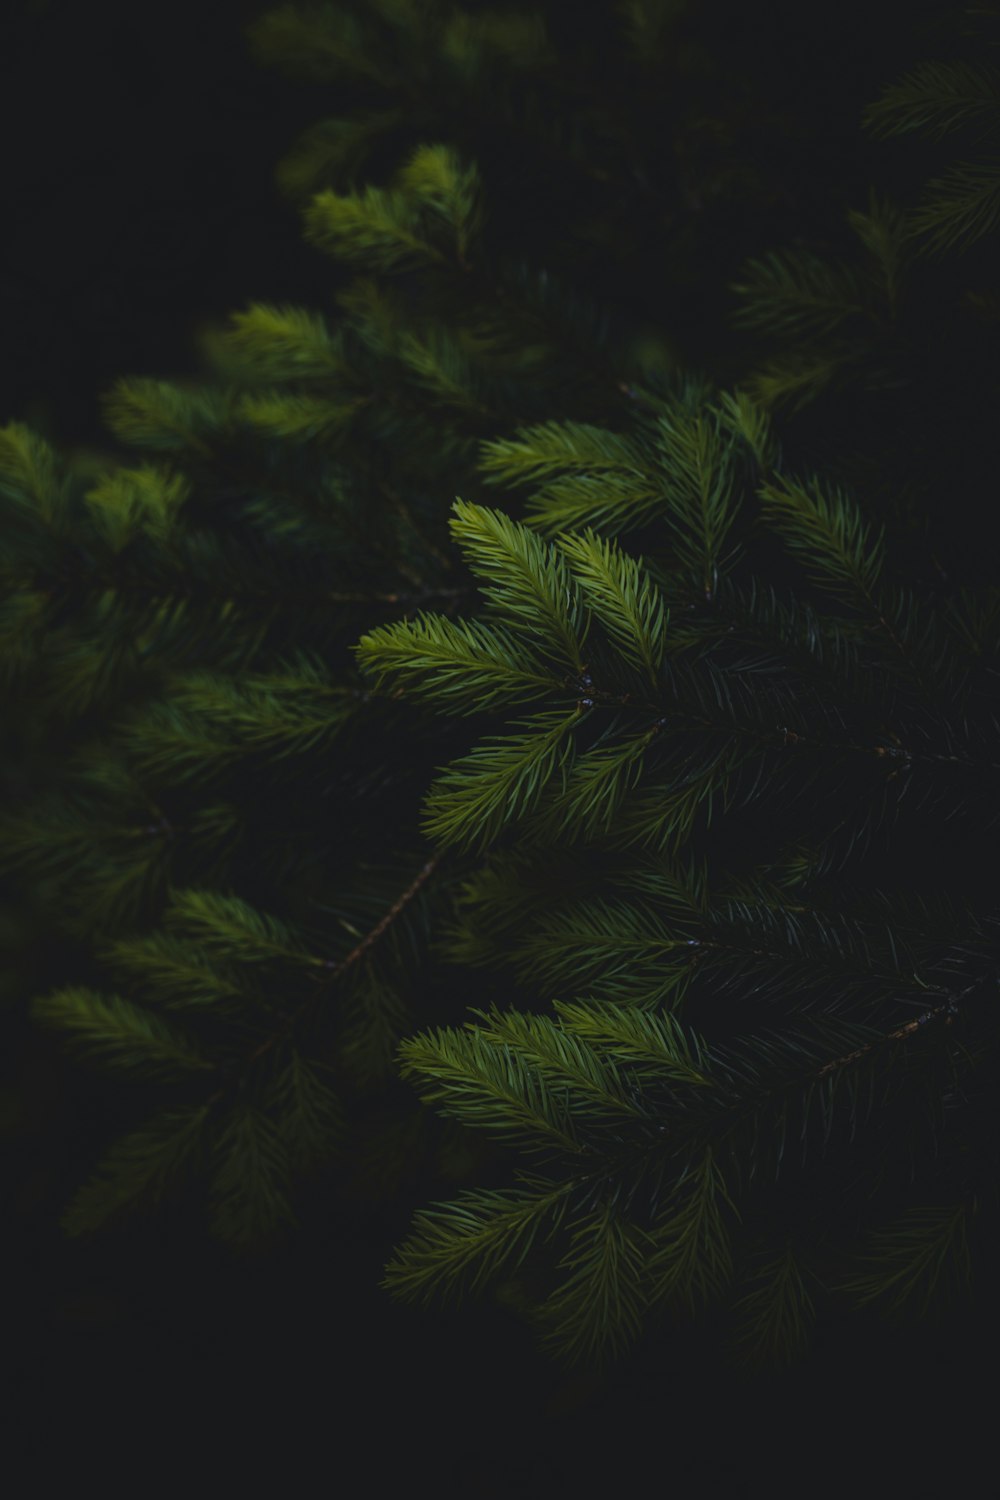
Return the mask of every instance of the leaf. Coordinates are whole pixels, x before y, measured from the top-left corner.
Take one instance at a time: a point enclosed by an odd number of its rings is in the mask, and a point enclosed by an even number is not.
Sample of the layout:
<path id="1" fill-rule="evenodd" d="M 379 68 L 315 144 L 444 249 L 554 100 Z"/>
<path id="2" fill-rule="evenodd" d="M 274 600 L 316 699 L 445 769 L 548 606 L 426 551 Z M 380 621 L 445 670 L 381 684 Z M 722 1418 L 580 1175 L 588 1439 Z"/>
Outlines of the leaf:
<path id="1" fill-rule="evenodd" d="M 333 433 L 341 433 L 348 427 L 357 411 L 368 403 L 364 396 L 339 402 L 327 397 L 273 390 L 241 395 L 234 412 L 238 419 L 264 436 L 274 439 L 311 440 Z"/>
<path id="2" fill-rule="evenodd" d="M 675 1083 L 697 1088 L 710 1087 L 712 1083 L 704 1044 L 697 1035 L 666 1011 L 646 1010 L 605 1002 L 596 1006 L 556 999 L 553 1004 L 561 1020 L 570 1031 L 593 1047 L 607 1052 L 618 1062 L 640 1070 L 652 1077 L 666 1078 Z"/>
<path id="3" fill-rule="evenodd" d="M 188 888 L 173 891 L 163 920 L 169 931 L 183 935 L 205 956 L 248 963 L 262 962 L 278 958 L 307 963 L 320 963 L 306 952 L 288 924 L 273 916 L 261 912 L 244 900 L 234 895 L 207 889 Z"/>
<path id="4" fill-rule="evenodd" d="M 45 439 L 23 423 L 10 422 L 0 429 L 0 495 L 22 511 L 41 520 L 46 527 L 54 527 L 62 517 L 68 498 L 65 482 L 59 476 L 55 450 Z"/>
<path id="5" fill-rule="evenodd" d="M 440 403 L 463 412 L 485 414 L 489 409 L 478 397 L 479 384 L 478 373 L 460 338 L 444 328 L 431 328 L 419 335 L 411 332 L 402 332 L 397 345 L 398 358 L 415 377 L 424 390 Z"/>
<path id="6" fill-rule="evenodd" d="M 685 985 L 694 946 L 682 926 L 665 919 L 642 903 L 589 898 L 565 907 L 544 909 L 512 943 L 512 955 L 519 973 L 527 980 L 572 993 L 587 992 L 603 1003 L 621 999 L 642 1008 L 674 1001 Z"/>
<path id="7" fill-rule="evenodd" d="M 751 399 L 747 392 L 738 389 L 721 393 L 718 399 L 718 411 L 720 420 L 729 431 L 740 438 L 750 450 L 760 471 L 765 474 L 776 464 L 779 454 L 779 446 L 774 435 L 770 418 L 766 410 Z"/>
<path id="8" fill-rule="evenodd" d="M 272 672 L 231 676 L 225 673 L 201 670 L 174 675 L 170 682 L 170 709 L 196 725 L 202 723 L 206 740 L 214 735 L 231 739 L 233 750 L 259 751 L 275 758 L 302 755 L 319 746 L 327 746 L 351 720 L 357 710 L 360 692 L 350 684 L 336 682 L 324 667 L 310 665 L 306 658 L 277 664 Z"/>
<path id="9" fill-rule="evenodd" d="M 656 730 L 652 730 L 641 736 L 597 747 L 577 756 L 566 772 L 563 783 L 554 787 L 551 782 L 536 814 L 530 817 L 531 837 L 572 842 L 588 841 L 606 833 L 613 825 L 622 801 L 641 778 L 644 753 Z"/>
<path id="10" fill-rule="evenodd" d="M 969 1205 L 963 1202 L 912 1208 L 898 1220 L 871 1235 L 868 1248 L 859 1259 L 859 1273 L 839 1283 L 838 1289 L 850 1295 L 860 1306 L 883 1300 L 895 1311 L 910 1305 L 917 1314 L 925 1315 L 941 1283 L 953 1290 L 969 1284 L 972 1275 L 968 1241 Z"/>
<path id="11" fill-rule="evenodd" d="M 344 1025 L 339 1044 L 339 1055 L 354 1076 L 362 1082 L 384 1084 L 395 1072 L 395 1055 L 402 1035 L 412 1020 L 410 1004 L 399 983 L 378 972 L 371 963 L 354 968 L 348 990 L 341 1002 L 345 1014 Z"/>
<path id="12" fill-rule="evenodd" d="M 717 415 L 710 411 L 690 411 L 683 401 L 677 401 L 655 420 L 657 461 L 663 477 L 664 517 L 670 528 L 677 557 L 707 600 L 714 596 L 720 572 L 735 558 L 735 549 L 724 555 L 723 551 L 740 508 L 736 456 L 731 437 L 724 431 Z"/>
<path id="13" fill-rule="evenodd" d="M 838 329 L 851 317 L 864 312 L 865 301 L 855 272 L 849 266 L 833 264 L 813 252 L 798 249 L 770 252 L 745 264 L 742 279 L 730 288 L 743 300 L 735 319 L 739 326 L 766 330 L 772 336 L 813 341 Z"/>
<path id="14" fill-rule="evenodd" d="M 359 193 L 338 194 L 330 188 L 315 194 L 304 213 L 304 235 L 307 242 L 346 261 L 360 262 L 364 267 L 385 272 L 392 272 L 423 265 L 444 263 L 447 257 L 426 237 L 422 226 L 419 202 L 397 191 L 368 185 Z"/>
<path id="15" fill-rule="evenodd" d="M 873 188 L 869 193 L 868 211 L 851 210 L 848 215 L 849 223 L 875 261 L 878 267 L 890 311 L 895 311 L 900 278 L 906 254 L 909 227 L 904 213 L 889 201 L 880 199 Z"/>
<path id="16" fill-rule="evenodd" d="M 747 385 L 756 402 L 767 410 L 784 403 L 792 413 L 798 411 L 816 398 L 850 368 L 857 352 L 853 347 L 832 346 L 816 349 L 808 347 L 793 349 L 784 354 L 764 361 L 747 379 Z"/>
<path id="17" fill-rule="evenodd" d="M 644 1233 L 606 1203 L 573 1229 L 571 1248 L 559 1263 L 559 1268 L 570 1273 L 538 1309 L 538 1320 L 543 1330 L 543 1344 L 568 1364 L 584 1363 L 595 1367 L 638 1340 L 647 1301 L 646 1286 L 648 1240 Z"/>
<path id="18" fill-rule="evenodd" d="M 263 1241 L 277 1230 L 296 1223 L 287 1195 L 291 1172 L 291 1163 L 287 1147 L 276 1126 L 258 1108 L 244 1104 L 232 1110 L 214 1145 L 215 1166 L 210 1191 L 210 1226 L 212 1234 L 236 1248 L 245 1249 Z"/>
<path id="19" fill-rule="evenodd" d="M 273 382 L 314 379 L 327 381 L 344 375 L 345 369 L 341 335 L 330 330 L 322 314 L 297 305 L 253 302 L 244 310 L 231 313 L 227 328 L 202 335 L 202 348 L 220 376 L 243 383 L 260 381 Z"/>
<path id="20" fill-rule="evenodd" d="M 33 1000 L 30 1010 L 31 1017 L 43 1025 L 69 1033 L 72 1042 L 84 1055 L 113 1069 L 170 1077 L 181 1077 L 193 1071 L 212 1070 L 213 1064 L 202 1057 L 193 1044 L 162 1017 L 115 994 L 103 994 L 84 986 L 67 986 Z"/>
<path id="21" fill-rule="evenodd" d="M 345 1131 L 343 1108 L 331 1081 L 331 1070 L 317 1060 L 307 1057 L 298 1048 L 290 1048 L 286 1058 L 269 1089 L 270 1115 L 294 1167 L 307 1170 L 322 1164 L 343 1144 Z"/>
<path id="22" fill-rule="evenodd" d="M 524 646 L 500 626 L 477 620 L 460 621 L 421 612 L 413 620 L 382 626 L 364 635 L 354 649 L 361 670 L 375 675 L 378 686 L 393 678 L 414 696 L 434 701 L 446 712 L 468 714 L 508 703 L 549 695 L 561 686 L 561 679 L 525 650 Z"/>
<path id="23" fill-rule="evenodd" d="M 549 422 L 538 425 L 518 428 L 514 439 L 495 439 L 483 441 L 480 449 L 479 468 L 486 483 L 525 484 L 564 471 L 611 476 L 617 471 L 642 473 L 644 466 L 643 454 L 633 439 L 590 424 L 575 422 Z"/>
<path id="24" fill-rule="evenodd" d="M 763 1260 L 755 1270 L 750 1287 L 735 1303 L 736 1324 L 735 1347 L 739 1357 L 749 1365 L 771 1367 L 792 1364 L 805 1350 L 814 1313 L 814 1306 L 793 1247 L 789 1243 L 782 1251 Z"/>
<path id="25" fill-rule="evenodd" d="M 145 992 L 169 1009 L 182 1010 L 217 1006 L 229 1010 L 222 1002 L 240 998 L 243 993 L 231 973 L 217 965 L 210 965 L 192 944 L 163 931 L 154 931 L 147 934 L 115 939 L 99 945 L 99 954 L 103 961 L 140 982 Z"/>
<path id="26" fill-rule="evenodd" d="M 259 63 L 277 68 L 295 78 L 304 77 L 321 81 L 350 79 L 352 74 L 369 80 L 386 89 L 392 89 L 399 83 L 396 73 L 390 66 L 384 47 L 350 11 L 338 5 L 304 7 L 298 4 L 282 4 L 256 17 L 245 30 L 251 53 Z"/>
<path id="27" fill-rule="evenodd" d="M 100 403 L 105 422 L 115 436 L 127 444 L 160 450 L 187 451 L 209 456 L 212 452 L 207 439 L 224 425 L 228 414 L 229 397 L 225 392 L 208 390 L 150 378 L 130 376 L 120 378 L 101 397 Z"/>
<path id="28" fill-rule="evenodd" d="M 178 1179 L 186 1166 L 199 1156 L 208 1111 L 205 1105 L 164 1111 L 115 1142 L 98 1165 L 95 1175 L 77 1191 L 59 1222 L 66 1233 L 74 1238 L 101 1229 L 119 1210 L 150 1202 L 157 1203 Z"/>
<path id="29" fill-rule="evenodd" d="M 509 1048 L 493 1043 L 480 1027 L 468 1024 L 462 1029 L 438 1029 L 404 1040 L 400 1047 L 400 1076 L 414 1080 L 421 1098 L 447 1115 L 453 1115 L 465 1123 L 514 1140 L 536 1150 L 543 1145 L 556 1145 L 573 1152 L 577 1144 L 572 1118 L 562 1095 L 553 1095 L 541 1073 Z"/>
<path id="30" fill-rule="evenodd" d="M 502 512 L 458 500 L 454 502 L 450 529 L 472 571 L 487 582 L 482 592 L 496 610 L 506 617 L 512 628 L 525 635 L 540 651 L 563 658 L 578 671 L 582 668 L 579 637 L 580 609 L 578 596 L 565 562 L 556 549 Z"/>
<path id="31" fill-rule="evenodd" d="M 582 588 L 587 605 L 593 610 L 629 663 L 643 670 L 655 688 L 666 644 L 667 613 L 660 591 L 644 571 L 642 562 L 629 557 L 614 543 L 600 538 L 592 529 L 578 536 L 561 535 L 558 540 L 558 547 L 569 559 Z"/>
<path id="32" fill-rule="evenodd" d="M 563 1084 L 569 1089 L 568 1100 L 585 1118 L 589 1110 L 633 1117 L 640 1113 L 634 1100 L 622 1086 L 613 1066 L 578 1034 L 544 1016 L 500 1011 L 495 1008 L 488 1012 L 473 1007 L 483 1034 L 498 1045 L 513 1047 L 531 1066 L 539 1068 L 552 1085 Z"/>
<path id="33" fill-rule="evenodd" d="M 466 1191 L 451 1203 L 439 1203 L 416 1213 L 410 1230 L 387 1266 L 383 1285 L 396 1298 L 429 1302 L 437 1292 L 458 1295 L 480 1289 L 504 1267 L 512 1271 L 522 1264 L 548 1219 L 550 1236 L 564 1214 L 567 1189 L 562 1183 L 550 1189 L 542 1185 L 497 1190 L 478 1189 Z"/>
<path id="34" fill-rule="evenodd" d="M 454 148 L 444 144 L 422 144 L 417 147 L 399 173 L 397 179 L 400 189 L 417 197 L 423 206 L 441 218 L 455 233 L 457 251 L 460 261 L 464 260 L 470 241 L 481 226 L 481 206 L 479 174 L 475 166 L 464 166 Z"/>
<path id="35" fill-rule="evenodd" d="M 275 171 L 275 181 L 280 192 L 288 199 L 301 202 L 326 185 L 359 180 L 381 139 L 406 119 L 402 108 L 382 110 L 371 110 L 346 118 L 325 118 L 306 128 L 280 160 Z"/>
<path id="36" fill-rule="evenodd" d="M 919 205 L 909 218 L 909 228 L 913 234 L 924 237 L 921 249 L 933 255 L 967 247 L 995 229 L 1000 222 L 1000 158 L 994 156 L 984 161 L 957 163 L 927 183 Z"/>
<path id="37" fill-rule="evenodd" d="M 653 1248 L 648 1264 L 648 1274 L 653 1286 L 652 1296 L 657 1300 L 679 1301 L 692 1311 L 716 1297 L 724 1290 L 732 1275 L 730 1235 L 724 1209 L 733 1209 L 722 1173 L 709 1146 L 657 1215 L 649 1233 Z"/>
<path id="38" fill-rule="evenodd" d="M 858 506 L 843 490 L 815 476 L 803 481 L 782 474 L 766 481 L 758 490 L 765 516 L 793 552 L 803 559 L 813 580 L 830 591 L 855 603 L 859 599 L 870 609 L 880 581 L 884 546 L 884 531 L 866 524 Z"/>
<path id="39" fill-rule="evenodd" d="M 88 490 L 84 497 L 100 530 L 113 552 L 118 553 L 142 530 L 160 541 L 166 540 L 174 528 L 178 514 L 191 492 L 190 483 L 185 477 L 162 468 L 146 465 L 133 469 L 122 468 L 106 474 L 100 483 Z"/>
<path id="40" fill-rule="evenodd" d="M 1000 73 L 987 63 L 950 60 L 922 63 L 884 90 L 877 101 L 867 105 L 862 122 L 878 139 L 917 132 L 936 141 L 964 126 L 978 122 L 991 129 L 1000 123 Z"/>
<path id="41" fill-rule="evenodd" d="M 425 834 L 436 842 L 465 849 L 488 847 L 508 825 L 517 822 L 533 810 L 548 782 L 563 768 L 572 752 L 567 733 L 579 720 L 575 710 L 569 715 L 557 712 L 522 721 L 526 732 L 490 737 L 447 767 L 435 780 L 425 800 L 422 824 Z"/>
<path id="42" fill-rule="evenodd" d="M 528 498 L 525 508 L 526 517 L 532 526 L 543 535 L 552 536 L 569 529 L 589 526 L 621 535 L 647 523 L 651 518 L 662 515 L 665 497 L 663 483 L 653 472 L 644 475 L 619 473 L 611 475 L 573 473 L 550 480 Z"/>

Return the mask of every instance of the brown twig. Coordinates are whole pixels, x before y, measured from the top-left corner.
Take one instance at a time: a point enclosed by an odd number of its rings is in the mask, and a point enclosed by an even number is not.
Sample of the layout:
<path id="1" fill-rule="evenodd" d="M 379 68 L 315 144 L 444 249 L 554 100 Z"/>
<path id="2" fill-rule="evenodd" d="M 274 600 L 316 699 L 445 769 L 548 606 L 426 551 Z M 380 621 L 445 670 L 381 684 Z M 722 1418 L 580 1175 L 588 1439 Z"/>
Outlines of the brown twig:
<path id="1" fill-rule="evenodd" d="M 827 1063 L 819 1070 L 817 1076 L 821 1077 L 862 1057 L 884 1042 L 905 1038 L 941 1015 L 945 1016 L 944 1025 L 952 1024 L 956 1007 L 952 999 L 945 1003 L 925 1012 L 914 1020 L 879 1037 L 852 1052 Z"/>
<path id="2" fill-rule="evenodd" d="M 429 858 L 413 880 L 379 921 L 348 954 L 344 959 L 336 963 L 325 961 L 331 979 L 339 978 L 346 970 L 361 959 L 400 914 L 439 866 L 444 856 L 442 852 L 437 852 Z"/>
<path id="3" fill-rule="evenodd" d="M 431 877 L 444 859 L 444 851 L 438 851 L 429 858 L 415 877 L 374 926 L 341 961 L 315 960 L 316 967 L 323 973 L 314 973 L 313 978 L 323 984 L 335 981 L 367 954 Z M 243 1062 L 244 1071 L 290 1033 L 303 1013 L 315 997 L 311 997 L 296 1009 L 286 1020 L 284 1025 L 263 1040 Z M 207 1106 L 217 1102 L 224 1096 L 226 1089 L 224 1085 L 207 1100 Z"/>
<path id="4" fill-rule="evenodd" d="M 942 1003 L 924 1012 L 914 1020 L 883 1035 L 850 1053 L 826 1063 L 816 1075 L 821 1077 L 866 1055 L 876 1047 L 890 1041 L 903 1039 L 940 1017 L 944 1016 L 943 1025 L 951 1025 L 959 1011 L 959 1001 L 981 985 L 997 977 L 994 972 L 979 977 L 961 991 L 950 993 Z"/>

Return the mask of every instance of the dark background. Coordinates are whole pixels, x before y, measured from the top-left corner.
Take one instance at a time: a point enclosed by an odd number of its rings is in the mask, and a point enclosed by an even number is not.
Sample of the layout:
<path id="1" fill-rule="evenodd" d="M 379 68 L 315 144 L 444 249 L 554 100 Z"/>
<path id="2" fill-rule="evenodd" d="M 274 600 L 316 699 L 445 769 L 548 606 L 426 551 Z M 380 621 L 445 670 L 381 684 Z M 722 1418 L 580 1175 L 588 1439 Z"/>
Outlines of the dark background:
<path id="1" fill-rule="evenodd" d="M 268 6 L 241 0 L 145 6 L 63 0 L 10 0 L 0 21 L 0 127 L 5 145 L 0 243 L 0 321 L 5 339 L 0 371 L 0 419 L 32 420 L 64 443 L 89 442 L 99 435 L 98 393 L 120 374 L 181 375 L 193 372 L 193 329 L 207 316 L 218 318 L 253 298 L 319 302 L 331 281 L 328 261 L 302 244 L 298 216 L 272 186 L 273 165 L 298 132 L 330 106 L 329 90 L 288 81 L 254 64 L 246 54 L 241 28 Z"/>
<path id="2" fill-rule="evenodd" d="M 71 1461 L 89 1483 L 122 1468 L 139 1485 L 167 1467 L 198 1487 L 279 1476 L 284 1495 L 341 1485 L 382 1495 L 404 1484 L 426 1493 L 467 1495 L 696 1493 L 729 1484 L 816 1494 L 833 1482 L 864 1494 L 972 1480 L 991 1428 L 991 1383 L 973 1361 L 992 1358 L 972 1313 L 943 1329 L 847 1324 L 821 1328 L 814 1353 L 794 1374 L 744 1381 L 723 1369 L 710 1331 L 686 1333 L 599 1387 L 565 1378 L 541 1363 L 513 1319 L 493 1308 L 427 1313 L 390 1305 L 376 1281 L 397 1227 L 330 1224 L 262 1266 L 200 1255 L 181 1229 L 134 1230 L 91 1247 L 64 1244 L 51 1218 L 80 1175 L 64 1132 L 88 1107 L 88 1092 L 46 1039 L 27 1052 L 23 1074 L 36 1089 L 38 1163 L 13 1161 L 7 1202 L 32 1230 L 16 1240 L 16 1270 L 6 1279 L 10 1437 L 42 1464 Z M 0 253 L 0 421 L 27 420 L 61 444 L 99 443 L 98 393 L 120 374 L 189 374 L 195 326 L 256 299 L 319 305 L 334 279 L 325 259 L 302 245 L 297 214 L 273 190 L 272 168 L 299 130 L 332 108 L 328 89 L 287 82 L 246 58 L 239 28 L 266 6 L 223 0 L 163 7 L 13 0 L 0 23 L 0 117 L 5 145 Z"/>

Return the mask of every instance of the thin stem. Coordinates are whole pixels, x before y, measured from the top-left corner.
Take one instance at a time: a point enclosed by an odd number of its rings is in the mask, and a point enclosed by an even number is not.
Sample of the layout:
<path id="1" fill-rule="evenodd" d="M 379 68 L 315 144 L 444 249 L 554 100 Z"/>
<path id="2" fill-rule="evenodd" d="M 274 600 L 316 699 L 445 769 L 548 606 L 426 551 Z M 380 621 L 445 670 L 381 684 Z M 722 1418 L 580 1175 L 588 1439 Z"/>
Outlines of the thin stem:
<path id="1" fill-rule="evenodd" d="M 438 851 L 428 859 L 414 878 L 375 925 L 341 961 L 315 959 L 313 963 L 318 971 L 311 977 L 324 986 L 341 978 L 352 966 L 361 961 L 433 875 L 445 856 L 443 851 Z M 264 1039 L 243 1062 L 244 1072 L 258 1059 L 267 1053 L 292 1032 L 303 1014 L 314 1001 L 316 996 L 311 996 L 286 1018 L 284 1025 Z M 213 1105 L 225 1096 L 225 1084 L 207 1099 L 207 1105 Z"/>

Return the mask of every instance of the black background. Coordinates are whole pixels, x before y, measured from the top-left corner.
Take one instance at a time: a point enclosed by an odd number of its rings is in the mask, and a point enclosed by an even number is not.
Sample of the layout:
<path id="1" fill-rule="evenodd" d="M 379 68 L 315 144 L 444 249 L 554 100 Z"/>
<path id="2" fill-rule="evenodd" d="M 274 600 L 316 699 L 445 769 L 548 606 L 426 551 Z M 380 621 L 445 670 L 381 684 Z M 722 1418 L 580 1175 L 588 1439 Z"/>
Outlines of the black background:
<path id="1" fill-rule="evenodd" d="M 821 1329 L 814 1352 L 793 1374 L 744 1381 L 723 1369 L 709 1331 L 688 1333 L 595 1388 L 543 1366 L 513 1319 L 492 1308 L 428 1313 L 392 1306 L 376 1284 L 395 1224 L 359 1234 L 349 1222 L 331 1225 L 261 1267 L 199 1257 L 181 1232 L 139 1230 L 92 1248 L 66 1248 L 46 1216 L 78 1175 L 76 1161 L 53 1159 L 63 1126 L 86 1102 L 85 1088 L 69 1108 L 59 1090 L 80 1087 L 41 1042 L 24 1066 L 38 1084 L 39 1148 L 50 1152 L 40 1179 L 16 1163 L 14 1212 L 36 1227 L 17 1247 L 16 1269 L 7 1279 L 10 1452 L 28 1444 L 38 1464 L 73 1463 L 82 1482 L 101 1483 L 117 1471 L 139 1487 L 166 1471 L 199 1489 L 275 1480 L 288 1496 L 339 1486 L 380 1496 L 404 1485 L 438 1495 L 696 1494 L 727 1485 L 815 1495 L 834 1483 L 862 1494 L 965 1487 L 985 1452 L 993 1419 L 989 1360 L 973 1314 L 944 1329 L 847 1324 Z M 333 277 L 322 257 L 302 245 L 297 214 L 273 190 L 272 167 L 299 130 L 332 108 L 329 91 L 280 79 L 246 57 L 239 28 L 264 7 L 227 0 L 161 7 L 13 0 L 0 23 L 0 102 L 4 147 L 0 256 L 0 420 L 28 420 L 62 444 L 99 442 L 98 393 L 120 374 L 188 374 L 193 328 L 254 298 L 314 305 L 324 301 Z"/>
<path id="2" fill-rule="evenodd" d="M 165 6 L 82 5 L 60 0 L 12 0 L 0 22 L 0 126 L 5 144 L 0 252 L 0 321 L 5 337 L 0 369 L 0 414 L 46 426 L 63 443 L 89 442 L 100 434 L 98 393 L 120 374 L 185 375 L 193 370 L 192 334 L 204 316 L 219 317 L 255 298 L 320 301 L 331 279 L 327 262 L 302 244 L 298 217 L 272 186 L 273 165 L 299 131 L 330 105 L 330 91 L 288 81 L 254 64 L 246 52 L 241 29 L 266 6 L 241 0 Z"/>

